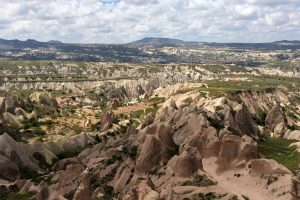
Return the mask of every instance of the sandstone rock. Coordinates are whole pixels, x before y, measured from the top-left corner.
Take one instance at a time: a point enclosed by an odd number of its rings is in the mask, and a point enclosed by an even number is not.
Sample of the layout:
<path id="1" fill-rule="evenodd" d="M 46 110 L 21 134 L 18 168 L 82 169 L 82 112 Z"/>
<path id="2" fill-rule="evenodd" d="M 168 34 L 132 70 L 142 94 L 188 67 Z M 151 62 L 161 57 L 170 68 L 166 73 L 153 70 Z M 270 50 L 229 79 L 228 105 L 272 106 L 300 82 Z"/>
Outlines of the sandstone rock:
<path id="1" fill-rule="evenodd" d="M 119 99 L 115 98 L 114 98 L 107 104 L 109 104 L 108 107 L 111 108 L 116 108 L 122 105 L 121 104 L 121 103 Z"/>
<path id="2" fill-rule="evenodd" d="M 218 169 L 216 169 L 220 172 L 228 170 L 238 166 L 239 164 L 239 167 L 245 167 L 246 164 L 249 160 L 258 158 L 259 156 L 256 142 L 250 137 L 248 136 L 243 136 L 242 138 L 238 136 L 232 135 L 225 135 L 222 139 L 222 143 L 221 148 L 216 162 L 218 165 Z"/>
<path id="3" fill-rule="evenodd" d="M 22 125 L 22 124 L 17 117 L 8 112 L 4 112 L 6 113 L 3 113 L 3 123 L 4 125 L 16 128 L 20 128 Z"/>
<path id="4" fill-rule="evenodd" d="M 91 200 L 92 198 L 92 191 L 90 189 L 90 178 L 86 177 L 81 181 L 81 182 L 78 187 L 73 197 L 73 200 Z"/>
<path id="5" fill-rule="evenodd" d="M 104 196 L 103 191 L 102 192 L 103 188 L 102 190 L 99 186 L 96 190 L 95 189 L 92 195 L 92 199 L 95 199 L 100 198 Z"/>
<path id="6" fill-rule="evenodd" d="M 282 137 L 287 129 L 286 124 L 285 117 L 283 113 L 279 104 L 276 104 L 268 113 L 265 120 L 265 124 L 268 129 L 272 132 L 274 132 L 276 128 L 276 134 L 274 134 L 278 137 Z"/>
<path id="7" fill-rule="evenodd" d="M 196 147 L 200 153 L 202 157 L 206 158 L 209 157 L 214 156 L 214 157 L 218 155 L 221 147 L 221 143 L 217 135 L 217 130 L 213 127 L 209 127 L 207 128 L 201 132 L 200 132 L 189 137 L 188 138 L 181 146 L 180 150 L 182 151 L 183 149 L 191 147 Z"/>
<path id="8" fill-rule="evenodd" d="M 141 171 L 147 172 L 148 171 L 153 167 L 158 164 L 158 161 L 167 161 L 170 155 L 170 153 L 175 151 L 177 147 L 174 142 L 172 132 L 172 128 L 165 124 L 160 122 L 156 122 L 145 129 L 142 131 L 145 131 L 145 138 L 143 142 L 139 147 L 139 155 L 137 161 L 137 168 Z"/>
<path id="9" fill-rule="evenodd" d="M 114 178 L 111 182 L 110 185 L 114 188 L 114 192 L 118 193 L 121 192 L 128 183 L 133 175 L 134 164 L 133 161 L 134 160 L 128 159 L 125 161 L 124 161 L 118 169 L 115 175 L 114 174 Z"/>
<path id="10" fill-rule="evenodd" d="M 0 116 L 4 111 L 5 113 L 5 104 L 4 106 L 5 97 L 0 97 Z"/>
<path id="11" fill-rule="evenodd" d="M 52 168 L 53 172 L 54 171 L 64 170 L 65 169 L 67 165 L 72 164 L 79 164 L 79 160 L 76 158 L 67 158 L 60 160 L 56 163 L 55 164 Z"/>
<path id="12" fill-rule="evenodd" d="M 16 96 L 11 96 L 7 97 L 7 96 L 5 97 L 0 97 L 0 115 L 5 112 L 8 112 L 12 114 L 15 114 L 15 108 L 19 106 L 19 103 Z"/>
<path id="13" fill-rule="evenodd" d="M 148 135 L 149 134 L 153 134 L 157 135 L 158 140 L 165 145 L 165 147 L 169 150 L 174 150 L 175 146 L 176 146 L 175 144 L 172 136 L 173 136 L 172 128 L 169 126 L 163 123 L 158 123 L 153 126 L 154 130 L 151 129 L 147 130 Z"/>
<path id="14" fill-rule="evenodd" d="M 63 196 L 64 196 L 67 194 L 75 193 L 75 192 L 78 187 L 80 183 L 81 179 L 80 175 L 84 170 L 85 169 L 82 165 L 78 164 L 67 165 L 66 171 L 65 169 L 59 176 L 64 178 L 60 178 L 58 183 L 55 186 L 55 190 L 60 194 Z"/>
<path id="15" fill-rule="evenodd" d="M 295 130 L 291 132 L 289 132 L 289 133 L 284 135 L 285 138 L 291 140 L 296 140 L 300 141 L 300 131 L 299 130 Z"/>
<path id="16" fill-rule="evenodd" d="M 130 135 L 134 135 L 138 133 L 138 131 L 133 125 L 129 125 L 131 126 L 128 126 L 126 133 L 126 134 Z"/>
<path id="17" fill-rule="evenodd" d="M 250 161 L 249 160 L 248 167 L 251 168 L 251 173 L 252 173 L 259 176 L 261 175 L 280 174 L 291 174 L 292 172 L 282 165 L 277 163 L 275 160 L 265 159 L 254 159 Z"/>
<path id="18" fill-rule="evenodd" d="M 232 132 L 236 133 L 241 134 L 239 129 L 238 125 L 235 120 L 230 109 L 225 109 L 227 110 L 224 110 L 224 125 L 228 130 L 229 128 Z"/>
<path id="19" fill-rule="evenodd" d="M 101 120 L 100 124 L 101 128 L 101 131 L 106 131 L 110 129 L 115 121 L 116 120 L 113 112 L 105 112 L 102 117 Z"/>
<path id="20" fill-rule="evenodd" d="M 28 113 L 21 108 L 20 109 L 19 107 L 15 109 L 16 116 L 19 118 L 28 119 L 32 119 L 32 118 L 36 119 L 37 117 L 37 116 L 36 112 L 33 111 L 32 113 Z"/>
<path id="21" fill-rule="evenodd" d="M 160 198 L 159 193 L 155 191 L 150 187 L 146 181 L 142 181 L 138 186 L 137 191 L 137 200 L 160 200 Z"/>
<path id="22" fill-rule="evenodd" d="M 257 138 L 257 128 L 250 114 L 245 105 L 240 104 L 234 108 L 235 114 L 235 118 L 234 116 L 237 125 L 240 131 L 241 135 L 241 136 L 246 135 L 250 136 L 254 138 Z"/>
<path id="23" fill-rule="evenodd" d="M 35 103 L 39 105 L 47 105 L 53 107 L 58 107 L 58 104 L 56 100 L 50 93 L 46 92 L 35 92 L 31 94 L 29 98 L 30 98 L 31 102 Z"/>
<path id="24" fill-rule="evenodd" d="M 144 99 L 146 100 L 150 99 L 154 92 L 154 90 L 152 86 L 147 92 L 146 90 L 146 93 L 144 95 Z"/>
<path id="25" fill-rule="evenodd" d="M 274 128 L 273 132 L 275 137 L 283 137 L 287 130 L 287 128 L 285 124 L 286 123 L 281 123 L 283 122 L 276 124 L 276 126 Z"/>
<path id="26" fill-rule="evenodd" d="M 0 135 L 0 152 L 7 158 L 11 161 L 15 163 L 19 166 L 26 167 L 33 171 L 40 172 L 40 170 L 36 162 L 36 161 L 31 154 L 26 148 L 25 145 L 20 144 L 15 141 L 12 137 L 5 133 L 6 134 Z"/>
<path id="27" fill-rule="evenodd" d="M 172 169 L 177 176 L 182 177 L 189 177 L 193 174 L 198 170 L 203 170 L 202 162 L 202 158 L 200 154 L 196 148 L 191 148 L 187 150 L 186 150 L 179 155 L 180 156 L 175 155 L 169 162 L 168 164 Z"/>
<path id="28" fill-rule="evenodd" d="M 62 196 L 60 195 L 50 187 L 44 182 L 41 183 L 37 185 L 30 181 L 26 180 L 17 180 L 15 183 L 15 185 L 19 190 L 22 193 L 31 192 L 35 193 L 34 197 L 33 198 L 37 200 L 67 200 Z"/>
<path id="29" fill-rule="evenodd" d="M 155 113 L 150 113 L 145 116 L 144 121 L 142 125 L 142 128 L 144 128 L 150 125 L 154 122 L 155 117 Z"/>
<path id="30" fill-rule="evenodd" d="M 154 166 L 158 164 L 158 163 L 162 158 L 162 152 L 163 154 L 165 150 L 163 144 L 157 139 L 154 136 L 150 135 L 146 135 L 145 141 L 144 142 L 139 148 L 139 153 L 138 157 L 136 161 L 137 169 L 140 172 L 147 172 L 153 168 Z"/>

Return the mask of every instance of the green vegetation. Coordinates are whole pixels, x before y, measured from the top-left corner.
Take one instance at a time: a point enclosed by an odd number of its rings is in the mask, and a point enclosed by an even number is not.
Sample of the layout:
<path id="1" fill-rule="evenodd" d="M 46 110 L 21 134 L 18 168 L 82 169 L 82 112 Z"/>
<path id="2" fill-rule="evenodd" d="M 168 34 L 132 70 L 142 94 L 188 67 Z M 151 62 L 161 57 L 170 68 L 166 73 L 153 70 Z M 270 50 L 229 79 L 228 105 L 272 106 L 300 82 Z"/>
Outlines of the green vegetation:
<path id="1" fill-rule="evenodd" d="M 300 104 L 300 96 L 294 95 L 293 95 L 289 97 L 289 102 L 293 105 L 295 105 Z"/>
<path id="2" fill-rule="evenodd" d="M 199 67 L 203 68 L 211 72 L 215 73 L 219 73 L 224 71 L 224 66 L 220 65 L 199 65 Z"/>
<path id="3" fill-rule="evenodd" d="M 108 166 L 116 162 L 117 161 L 123 160 L 122 159 L 122 153 L 121 152 L 117 152 L 117 153 L 112 156 L 112 157 L 108 159 L 103 161 L 103 163 L 107 166 Z"/>
<path id="4" fill-rule="evenodd" d="M 167 100 L 166 99 L 165 97 L 154 97 L 150 99 L 147 101 L 154 104 L 158 104 L 163 103 Z"/>
<path id="5" fill-rule="evenodd" d="M 1 190 L 0 193 L 0 200 L 33 200 L 36 198 L 32 197 L 37 193 L 33 192 L 27 192 L 23 193 L 19 192 L 17 193 L 1 194 Z"/>
<path id="6" fill-rule="evenodd" d="M 121 128 L 113 131 L 108 131 L 107 134 L 109 136 L 123 135 L 126 134 L 127 130 L 128 127 L 126 126 L 122 126 L 122 125 L 119 127 Z"/>
<path id="7" fill-rule="evenodd" d="M 34 152 L 33 156 L 38 162 L 39 166 L 43 169 L 47 169 L 51 167 L 51 165 L 47 163 L 46 159 L 42 154 L 38 152 Z"/>
<path id="8" fill-rule="evenodd" d="M 216 182 L 215 182 L 210 179 L 205 175 L 194 174 L 192 178 L 192 180 L 189 180 L 183 183 L 182 186 L 193 186 L 202 187 L 206 187 L 210 186 L 215 185 L 218 183 Z"/>
<path id="9" fill-rule="evenodd" d="M 247 196 L 243 195 L 242 194 L 243 199 L 246 200 L 250 200 Z"/>
<path id="10" fill-rule="evenodd" d="M 284 114 L 290 117 L 290 118 L 296 122 L 299 120 L 297 114 L 296 116 L 296 112 L 298 115 L 298 112 L 296 108 L 291 106 L 287 106 L 282 108 L 284 113 L 286 113 Z"/>
<path id="11" fill-rule="evenodd" d="M 39 123 L 37 118 L 31 118 L 29 119 L 25 119 L 23 122 L 23 127 L 24 129 L 28 129 L 32 127 L 36 127 L 40 124 Z"/>
<path id="12" fill-rule="evenodd" d="M 239 199 L 237 195 L 233 195 L 230 199 L 231 200 L 238 200 Z"/>
<path id="13" fill-rule="evenodd" d="M 109 195 L 105 195 L 101 197 L 97 197 L 95 200 L 111 200 L 112 199 Z"/>
<path id="14" fill-rule="evenodd" d="M 135 145 L 129 145 L 131 146 L 127 146 L 123 147 L 123 152 L 124 154 L 129 156 L 134 159 L 136 157 L 137 153 L 137 148 L 139 148 Z"/>
<path id="15" fill-rule="evenodd" d="M 192 198 L 184 198 L 184 200 L 212 200 L 221 199 L 226 196 L 227 196 L 226 192 L 225 194 L 217 194 L 213 192 L 208 192 L 210 193 L 199 193 L 192 196 Z"/>
<path id="16" fill-rule="evenodd" d="M 265 119 L 267 115 L 267 112 L 263 110 L 259 109 L 258 109 L 255 115 L 252 116 L 252 117 L 256 124 L 263 126 L 265 125 Z"/>
<path id="17" fill-rule="evenodd" d="M 38 179 L 41 175 L 36 172 L 31 170 L 27 167 L 23 167 L 20 171 L 21 179 L 33 180 L 31 181 L 34 182 L 39 183 L 40 181 Z"/>
<path id="18" fill-rule="evenodd" d="M 300 162 L 300 153 L 296 151 L 296 147 L 289 147 L 289 145 L 296 141 L 294 141 L 281 138 L 262 137 L 258 143 L 259 150 L 266 158 L 275 160 L 286 167 L 291 170 L 297 170 Z"/>
<path id="19" fill-rule="evenodd" d="M 201 87 L 202 91 L 221 92 L 225 92 L 225 93 L 230 91 L 232 92 L 237 91 L 235 92 L 242 91 L 259 91 L 272 92 L 274 87 L 275 88 L 280 85 L 287 86 L 288 88 L 292 87 L 292 85 L 296 80 L 292 78 L 272 77 L 265 76 L 261 77 L 253 77 L 249 76 L 248 79 L 253 81 L 220 81 L 214 80 L 210 81 L 206 81 L 204 82 L 208 84 L 208 88 L 202 88 Z"/>
<path id="20" fill-rule="evenodd" d="M 267 185 L 270 185 L 275 182 L 278 181 L 278 177 L 276 176 L 271 176 L 273 175 L 265 177 L 263 178 L 267 179 Z"/>

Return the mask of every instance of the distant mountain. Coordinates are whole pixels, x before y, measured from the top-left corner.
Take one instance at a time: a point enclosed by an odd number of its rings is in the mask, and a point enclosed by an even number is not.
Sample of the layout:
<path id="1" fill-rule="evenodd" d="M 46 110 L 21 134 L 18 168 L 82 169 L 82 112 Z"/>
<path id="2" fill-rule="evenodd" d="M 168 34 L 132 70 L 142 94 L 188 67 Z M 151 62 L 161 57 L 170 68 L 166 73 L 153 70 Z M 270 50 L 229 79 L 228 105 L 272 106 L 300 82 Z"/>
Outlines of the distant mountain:
<path id="1" fill-rule="evenodd" d="M 63 42 L 56 40 L 51 40 L 46 43 L 55 44 L 63 44 Z"/>
<path id="2" fill-rule="evenodd" d="M 150 37 L 146 37 L 146 38 L 129 43 L 129 44 L 134 45 L 142 46 L 145 45 L 159 46 L 170 45 L 185 45 L 190 43 L 192 42 L 187 42 L 182 40 L 176 39 L 164 38 Z"/>
<path id="3" fill-rule="evenodd" d="M 300 45 L 300 41 L 296 40 L 288 41 L 290 40 L 280 40 L 282 41 L 277 41 L 273 42 L 273 44 L 286 45 Z"/>
<path id="4" fill-rule="evenodd" d="M 161 63 L 182 62 L 202 62 L 201 57 L 207 55 L 201 55 L 198 57 L 193 54 L 189 55 L 185 55 L 180 53 L 169 54 L 161 50 L 164 47 L 192 49 L 201 47 L 222 48 L 231 49 L 232 51 L 259 50 L 300 50 L 300 41 L 289 41 L 285 40 L 268 43 L 208 43 L 192 42 L 176 39 L 164 38 L 149 37 L 127 44 L 86 44 L 78 43 L 74 44 L 70 43 L 63 43 L 57 40 L 53 40 L 46 42 L 42 42 L 30 39 L 24 41 L 18 40 L 10 40 L 0 39 L 0 59 L 17 59 L 40 60 L 55 59 L 62 60 L 85 61 L 105 61 L 134 62 L 146 62 L 148 61 Z M 247 66 L 253 66 L 258 63 L 246 63 Z M 284 55 L 279 58 L 282 59 L 286 59 Z M 218 63 L 220 58 L 215 58 Z M 240 63 L 236 62 L 236 64 L 241 65 Z M 148 47 L 152 49 L 149 51 Z"/>
<path id="5" fill-rule="evenodd" d="M 12 40 L 10 40 L 0 39 L 0 45 L 9 48 L 39 48 L 43 47 L 45 48 L 49 46 L 47 43 L 41 42 L 31 39 L 29 39 L 25 41 L 17 40 L 18 39 Z"/>

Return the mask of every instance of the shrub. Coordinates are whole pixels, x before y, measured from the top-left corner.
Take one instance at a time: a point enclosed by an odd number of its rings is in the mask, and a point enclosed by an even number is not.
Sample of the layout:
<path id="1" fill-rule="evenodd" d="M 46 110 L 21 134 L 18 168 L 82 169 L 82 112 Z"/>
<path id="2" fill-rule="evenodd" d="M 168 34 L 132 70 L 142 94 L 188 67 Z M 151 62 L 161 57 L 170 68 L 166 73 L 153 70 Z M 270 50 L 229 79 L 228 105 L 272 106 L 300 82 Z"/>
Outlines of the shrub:
<path id="1" fill-rule="evenodd" d="M 187 181 L 182 184 L 184 186 L 193 186 L 202 187 L 206 187 L 210 186 L 215 185 L 218 183 L 216 182 L 215 182 L 210 179 L 205 175 L 202 175 L 194 174 L 192 178 L 194 179 Z"/>

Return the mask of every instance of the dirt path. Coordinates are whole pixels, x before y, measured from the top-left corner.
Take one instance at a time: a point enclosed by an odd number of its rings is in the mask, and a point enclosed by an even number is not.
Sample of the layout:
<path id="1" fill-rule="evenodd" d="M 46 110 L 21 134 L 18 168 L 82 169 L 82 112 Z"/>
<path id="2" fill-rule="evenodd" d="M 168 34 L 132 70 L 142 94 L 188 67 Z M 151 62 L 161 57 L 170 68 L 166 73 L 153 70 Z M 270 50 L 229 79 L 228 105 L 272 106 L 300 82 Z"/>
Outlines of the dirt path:
<path id="1" fill-rule="evenodd" d="M 126 114 L 133 112 L 140 111 L 140 110 L 144 110 L 151 107 L 152 106 L 146 103 L 138 103 L 138 104 L 126 106 L 120 107 L 115 110 L 112 110 L 112 111 L 115 115 Z"/>
<path id="2" fill-rule="evenodd" d="M 247 197 L 252 200 L 275 200 L 274 197 L 268 197 L 267 191 L 263 187 L 262 189 L 262 184 L 258 184 L 260 183 L 254 181 L 260 181 L 255 179 L 257 178 L 247 176 L 235 177 L 234 174 L 239 172 L 232 170 L 224 173 L 223 172 L 221 176 L 216 173 L 216 167 L 217 167 L 215 163 L 216 158 L 210 158 L 203 160 L 203 162 L 204 170 L 218 182 L 218 185 L 226 190 L 231 192 L 237 195 L 239 199 L 244 199 L 243 196 Z"/>

